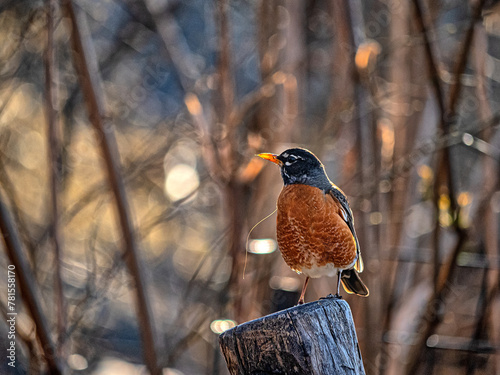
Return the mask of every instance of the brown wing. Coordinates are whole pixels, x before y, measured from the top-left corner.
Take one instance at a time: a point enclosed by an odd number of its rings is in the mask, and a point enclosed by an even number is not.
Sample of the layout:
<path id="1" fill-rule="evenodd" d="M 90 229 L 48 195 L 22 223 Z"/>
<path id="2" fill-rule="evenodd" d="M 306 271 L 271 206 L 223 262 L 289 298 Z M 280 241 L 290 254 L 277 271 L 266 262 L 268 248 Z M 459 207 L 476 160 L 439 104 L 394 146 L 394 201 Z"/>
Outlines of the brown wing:
<path id="1" fill-rule="evenodd" d="M 344 193 L 338 188 L 332 186 L 331 190 L 327 192 L 338 204 L 341 210 L 341 216 L 348 226 L 351 232 L 355 242 L 356 246 L 357 259 L 354 267 L 359 273 L 363 272 L 364 268 L 364 264 L 361 256 L 358 238 L 357 237 L 354 226 L 354 219 L 346 197 Z"/>

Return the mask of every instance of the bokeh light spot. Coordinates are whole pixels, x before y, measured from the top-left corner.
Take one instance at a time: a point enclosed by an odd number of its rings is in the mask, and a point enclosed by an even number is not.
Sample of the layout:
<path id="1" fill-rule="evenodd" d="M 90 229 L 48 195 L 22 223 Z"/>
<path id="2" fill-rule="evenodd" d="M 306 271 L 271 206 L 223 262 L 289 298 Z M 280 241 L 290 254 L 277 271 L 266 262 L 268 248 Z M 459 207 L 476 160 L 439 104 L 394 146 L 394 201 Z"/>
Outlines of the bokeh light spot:
<path id="1" fill-rule="evenodd" d="M 199 186 L 199 179 L 197 171 L 191 166 L 184 164 L 177 164 L 167 173 L 165 184 L 165 191 L 168 197 L 173 201 L 182 199 L 193 193 Z"/>
<path id="2" fill-rule="evenodd" d="M 462 137 L 462 140 L 465 145 L 470 146 L 474 143 L 474 138 L 471 134 L 467 133 L 464 133 Z"/>
<path id="3" fill-rule="evenodd" d="M 274 276 L 270 278 L 269 284 L 272 289 L 278 290 L 282 290 L 291 292 L 295 292 L 299 290 L 301 283 L 300 279 L 292 277 L 284 277 Z"/>
<path id="4" fill-rule="evenodd" d="M 234 320 L 224 319 L 219 319 L 211 322 L 210 327 L 210 328 L 214 333 L 219 334 L 223 333 L 224 332 L 229 329 L 234 328 L 237 324 Z"/>
<path id="5" fill-rule="evenodd" d="M 458 204 L 463 207 L 469 205 L 472 201 L 472 197 L 470 193 L 466 192 L 462 192 L 458 195 L 457 200 Z"/>
<path id="6" fill-rule="evenodd" d="M 371 225 L 377 225 L 381 224 L 383 220 L 383 216 L 381 212 L 371 212 L 369 216 L 369 221 Z"/>
<path id="7" fill-rule="evenodd" d="M 271 239 L 256 239 L 250 241 L 248 250 L 250 253 L 257 254 L 266 254 L 273 253 L 277 248 L 277 244 L 275 240 Z"/>
<path id="8" fill-rule="evenodd" d="M 76 354 L 72 354 L 68 357 L 67 362 L 69 367 L 74 370 L 81 371 L 87 369 L 88 365 L 88 363 L 86 359 L 82 355 Z"/>

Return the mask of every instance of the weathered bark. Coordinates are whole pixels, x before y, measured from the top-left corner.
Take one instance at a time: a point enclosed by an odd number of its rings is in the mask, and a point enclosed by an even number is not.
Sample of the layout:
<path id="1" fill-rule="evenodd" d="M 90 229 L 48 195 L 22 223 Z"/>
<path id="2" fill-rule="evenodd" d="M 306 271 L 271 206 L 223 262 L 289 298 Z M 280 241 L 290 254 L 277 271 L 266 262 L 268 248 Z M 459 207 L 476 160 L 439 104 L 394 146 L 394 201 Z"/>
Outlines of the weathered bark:
<path id="1" fill-rule="evenodd" d="M 293 307 L 240 325 L 220 335 L 220 345 L 231 374 L 350 374 L 365 374 L 350 308 L 345 300 L 333 299 L 324 299 L 306 304 Z"/>

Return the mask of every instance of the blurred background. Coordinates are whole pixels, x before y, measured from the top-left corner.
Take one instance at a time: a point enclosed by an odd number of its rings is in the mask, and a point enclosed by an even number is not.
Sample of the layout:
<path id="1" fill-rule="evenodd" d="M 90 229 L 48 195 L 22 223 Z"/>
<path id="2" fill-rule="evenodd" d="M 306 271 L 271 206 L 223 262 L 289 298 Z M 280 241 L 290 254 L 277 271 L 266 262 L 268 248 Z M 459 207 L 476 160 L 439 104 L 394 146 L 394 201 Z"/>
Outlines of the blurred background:
<path id="1" fill-rule="evenodd" d="M 369 299 L 344 295 L 351 307 L 367 374 L 500 374 L 499 218 L 500 214 L 500 112 L 500 8 L 495 1 L 435 1 L 217 0 L 76 0 L 1 0 L 0 5 L 0 227 L 4 240 L 0 244 L 1 313 L 0 342 L 8 348 L 7 271 L 14 264 L 16 275 L 16 368 L 3 364 L 2 373 L 138 374 L 147 372 L 170 374 L 228 374 L 218 346 L 218 334 L 237 324 L 295 305 L 304 279 L 285 266 L 275 242 L 275 214 L 251 231 L 254 225 L 273 211 L 282 183 L 278 168 L 253 156 L 259 152 L 278 152 L 295 145 L 308 148 L 322 160 L 330 177 L 349 197 L 365 263 L 363 279 L 371 291 Z M 310 302 L 335 290 L 336 280 L 325 278 L 311 281 L 305 299 Z"/>

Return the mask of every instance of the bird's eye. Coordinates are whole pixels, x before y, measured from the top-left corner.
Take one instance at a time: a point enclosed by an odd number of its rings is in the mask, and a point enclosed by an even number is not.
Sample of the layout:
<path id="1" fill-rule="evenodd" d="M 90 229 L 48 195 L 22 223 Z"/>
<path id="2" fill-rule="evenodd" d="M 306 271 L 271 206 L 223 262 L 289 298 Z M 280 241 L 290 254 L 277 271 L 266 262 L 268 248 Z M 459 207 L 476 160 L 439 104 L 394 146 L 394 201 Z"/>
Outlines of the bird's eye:
<path id="1" fill-rule="evenodd" d="M 286 166 L 289 166 L 297 161 L 298 158 L 294 155 L 289 155 L 286 162 L 285 163 Z"/>

